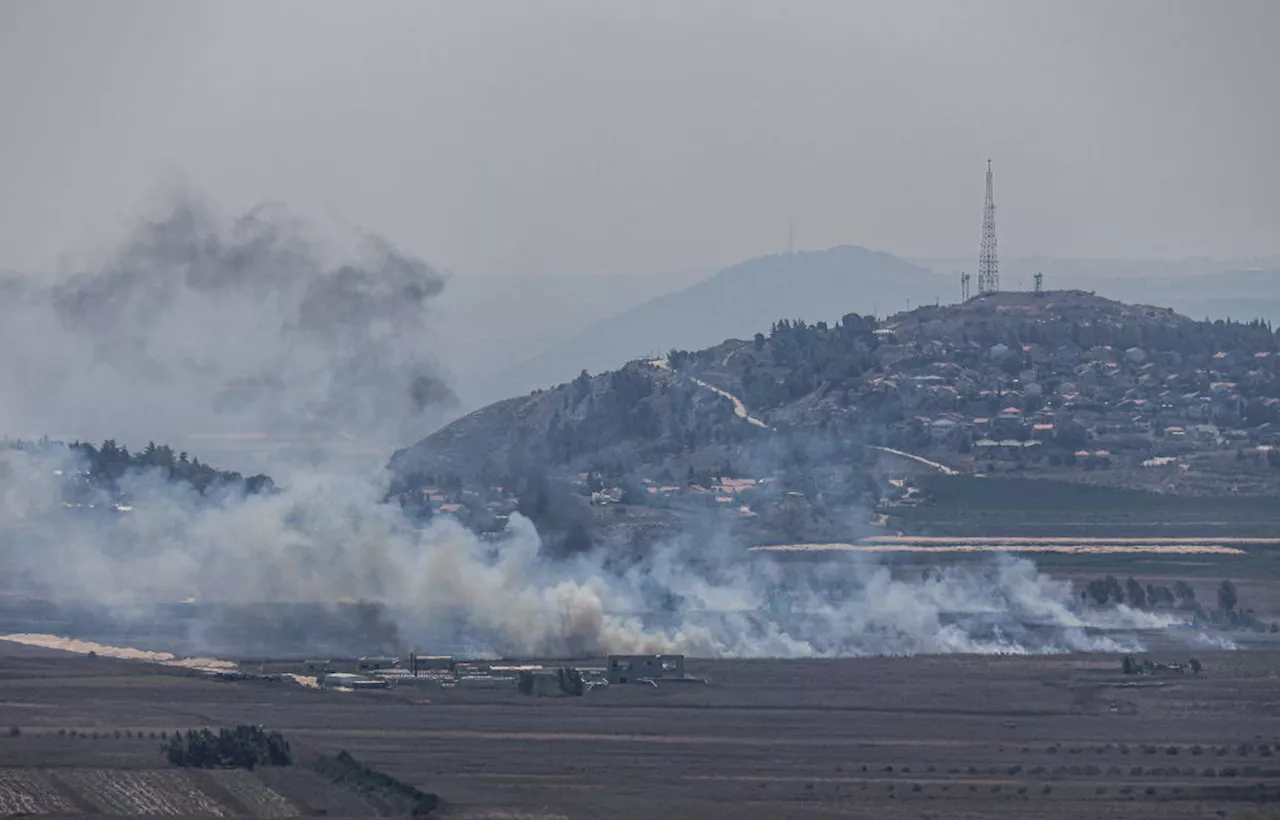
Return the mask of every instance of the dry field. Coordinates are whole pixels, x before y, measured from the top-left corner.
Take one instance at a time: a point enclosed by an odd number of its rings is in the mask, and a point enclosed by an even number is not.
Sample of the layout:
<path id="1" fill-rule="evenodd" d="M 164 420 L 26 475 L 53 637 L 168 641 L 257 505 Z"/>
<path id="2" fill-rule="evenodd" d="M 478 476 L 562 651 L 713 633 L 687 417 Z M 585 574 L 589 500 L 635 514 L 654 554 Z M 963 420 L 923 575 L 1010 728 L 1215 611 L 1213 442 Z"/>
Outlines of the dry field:
<path id="1" fill-rule="evenodd" d="M 194 726 L 258 722 L 284 730 L 299 757 L 345 749 L 370 765 L 443 797 L 445 817 L 684 818 L 882 817 L 1261 818 L 1280 815 L 1280 652 L 1203 652 L 1187 648 L 1162 650 L 1158 658 L 1200 657 L 1206 665 L 1202 677 L 1125 679 L 1114 656 L 690 662 L 690 671 L 710 681 L 659 688 L 615 687 L 576 699 L 528 698 L 509 691 L 334 693 L 282 683 L 212 681 L 188 670 L 0 643 L 0 727 L 17 726 L 18 737 L 0 736 L 0 813 L 277 817 L 325 811 L 330 817 L 372 815 L 372 807 L 298 767 L 256 772 L 186 772 L 167 768 L 150 733 Z"/>

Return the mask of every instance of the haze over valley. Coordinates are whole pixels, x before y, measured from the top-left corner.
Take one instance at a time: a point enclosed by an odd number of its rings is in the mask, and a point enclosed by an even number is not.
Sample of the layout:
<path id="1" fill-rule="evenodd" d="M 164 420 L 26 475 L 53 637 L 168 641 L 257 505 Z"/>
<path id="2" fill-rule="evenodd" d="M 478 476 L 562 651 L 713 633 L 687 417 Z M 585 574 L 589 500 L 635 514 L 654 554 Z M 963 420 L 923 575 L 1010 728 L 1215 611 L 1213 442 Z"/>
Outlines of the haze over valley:
<path id="1" fill-rule="evenodd" d="M 1280 792 L 1273 682 L 1280 671 L 1280 171 L 1274 152 L 1277 4 L 1012 0 L 595 2 L 105 3 L 0 2 L 0 711 L 0 817 L 445 817 L 454 820 L 844 817 L 1269 818 Z"/>

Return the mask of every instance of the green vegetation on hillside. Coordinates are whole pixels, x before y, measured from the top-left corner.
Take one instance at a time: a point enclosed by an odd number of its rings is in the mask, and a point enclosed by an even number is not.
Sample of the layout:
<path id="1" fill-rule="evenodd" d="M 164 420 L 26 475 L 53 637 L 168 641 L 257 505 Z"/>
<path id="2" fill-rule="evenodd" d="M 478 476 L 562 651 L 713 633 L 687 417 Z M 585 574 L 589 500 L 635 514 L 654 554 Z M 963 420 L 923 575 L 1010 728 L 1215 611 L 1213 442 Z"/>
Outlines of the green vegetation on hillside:
<path id="1" fill-rule="evenodd" d="M 219 470 L 184 452 L 176 453 L 169 445 L 157 445 L 152 441 L 140 452 L 130 453 L 127 447 L 110 438 L 97 447 L 91 443 L 76 441 L 69 444 L 42 439 L 37 441 L 21 440 L 5 440 L 0 443 L 0 449 L 18 450 L 35 454 L 55 454 L 66 451 L 83 460 L 82 478 L 92 487 L 115 491 L 126 474 L 134 472 L 157 471 L 169 481 L 188 484 L 201 494 L 223 487 L 242 487 L 248 493 L 270 492 L 275 486 L 269 477 L 261 474 L 246 477 L 238 472 Z"/>

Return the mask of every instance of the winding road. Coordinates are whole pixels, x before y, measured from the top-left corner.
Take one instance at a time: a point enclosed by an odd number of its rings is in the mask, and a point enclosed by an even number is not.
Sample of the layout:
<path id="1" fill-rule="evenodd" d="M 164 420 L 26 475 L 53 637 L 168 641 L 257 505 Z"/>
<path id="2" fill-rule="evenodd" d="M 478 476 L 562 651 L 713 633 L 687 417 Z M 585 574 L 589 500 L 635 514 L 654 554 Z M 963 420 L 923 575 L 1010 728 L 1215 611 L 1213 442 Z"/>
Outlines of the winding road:
<path id="1" fill-rule="evenodd" d="M 694 377 L 689 377 L 696 385 L 709 390 L 729 400 L 733 404 L 735 415 L 762 429 L 773 430 L 770 426 L 761 420 L 750 415 L 744 403 L 737 397 L 723 389 Z M 958 471 L 943 464 L 908 452 L 884 446 L 867 445 L 872 449 L 891 455 L 911 460 L 945 475 L 952 476 L 961 475 Z M 666 358 L 648 359 L 648 365 L 670 371 L 670 363 Z"/>
<path id="2" fill-rule="evenodd" d="M 733 404 L 735 415 L 744 419 L 749 423 L 762 429 L 772 430 L 773 428 L 761 420 L 750 415 L 744 403 L 736 396 L 716 386 L 694 377 L 689 377 L 695 384 L 711 391 L 727 399 Z M 671 371 L 668 360 L 664 358 L 647 361 L 652 366 Z"/>

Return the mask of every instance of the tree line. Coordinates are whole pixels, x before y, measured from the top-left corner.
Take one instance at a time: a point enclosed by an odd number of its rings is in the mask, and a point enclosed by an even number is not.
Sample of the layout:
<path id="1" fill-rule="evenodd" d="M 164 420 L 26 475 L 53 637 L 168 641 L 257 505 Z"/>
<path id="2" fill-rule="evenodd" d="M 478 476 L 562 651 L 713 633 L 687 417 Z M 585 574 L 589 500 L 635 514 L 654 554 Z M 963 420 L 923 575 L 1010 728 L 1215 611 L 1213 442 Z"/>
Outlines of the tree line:
<path id="1" fill-rule="evenodd" d="M 115 488 L 122 477 L 132 471 L 160 470 L 170 482 L 185 482 L 202 494 L 214 488 L 225 486 L 243 486 L 248 493 L 259 493 L 274 490 L 274 482 L 263 473 L 245 478 L 240 472 L 219 470 L 184 452 L 176 452 L 168 445 L 157 445 L 152 441 L 140 452 L 130 453 L 127 447 L 110 438 L 97 447 L 90 443 L 75 441 L 68 447 L 85 460 L 90 480 L 100 486 Z"/>
<path id="2" fill-rule="evenodd" d="M 170 763 L 179 767 L 200 768 L 243 768 L 252 770 L 258 766 L 286 766 L 292 764 L 292 749 L 279 731 L 268 731 L 259 726 L 239 725 L 233 728 L 221 728 L 216 736 L 210 729 L 188 730 L 186 734 L 175 733 L 163 748 Z"/>
<path id="3" fill-rule="evenodd" d="M 1253 610 L 1240 608 L 1237 587 L 1231 580 L 1222 580 L 1217 589 L 1217 608 L 1208 608 L 1198 600 L 1194 588 L 1179 579 L 1171 587 L 1149 584 L 1143 585 L 1131 576 L 1123 583 L 1111 575 L 1088 582 L 1081 592 L 1081 599 L 1099 606 L 1126 605 L 1143 610 L 1174 609 L 1188 612 L 1196 623 L 1229 628 L 1280 631 L 1280 627 L 1273 623 L 1269 625 L 1257 618 Z"/>

